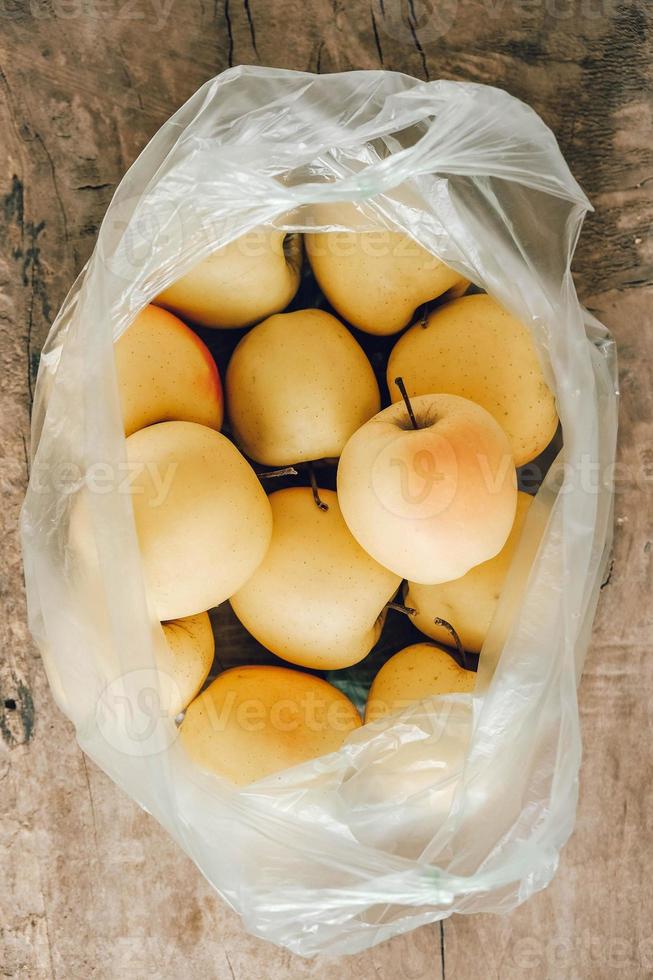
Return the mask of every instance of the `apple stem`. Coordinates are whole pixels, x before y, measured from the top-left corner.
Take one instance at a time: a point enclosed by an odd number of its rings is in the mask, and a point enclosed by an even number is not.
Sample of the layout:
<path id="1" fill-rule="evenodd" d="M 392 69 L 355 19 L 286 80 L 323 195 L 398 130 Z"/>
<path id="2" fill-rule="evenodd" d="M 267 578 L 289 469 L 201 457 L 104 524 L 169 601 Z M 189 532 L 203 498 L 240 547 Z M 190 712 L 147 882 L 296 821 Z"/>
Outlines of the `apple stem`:
<path id="1" fill-rule="evenodd" d="M 447 621 L 439 617 L 434 617 L 434 625 L 442 627 L 448 631 L 453 639 L 459 656 L 461 658 L 464 669 L 470 669 L 468 666 L 466 652 L 458 634 L 454 627 Z"/>
<path id="2" fill-rule="evenodd" d="M 416 615 L 416 609 L 406 606 L 400 603 L 394 602 L 388 602 L 385 608 L 394 610 L 410 617 Z"/>
<path id="3" fill-rule="evenodd" d="M 401 394 L 405 404 L 413 429 L 417 430 L 419 427 L 402 377 L 397 377 L 394 382 Z"/>
<path id="4" fill-rule="evenodd" d="M 421 305 L 418 309 L 418 320 L 419 324 L 422 329 L 426 328 L 428 320 L 429 312 L 429 303 L 427 302 Z"/>
<path id="5" fill-rule="evenodd" d="M 308 470 L 309 476 L 314 502 L 321 511 L 327 512 L 329 508 L 328 504 L 322 501 L 319 495 L 319 488 L 318 488 L 314 470 L 312 463 L 308 463 Z"/>
<path id="6" fill-rule="evenodd" d="M 259 473 L 258 474 L 259 479 L 277 478 L 280 477 L 297 475 L 297 471 L 295 467 L 291 466 L 288 466 L 283 468 Z"/>

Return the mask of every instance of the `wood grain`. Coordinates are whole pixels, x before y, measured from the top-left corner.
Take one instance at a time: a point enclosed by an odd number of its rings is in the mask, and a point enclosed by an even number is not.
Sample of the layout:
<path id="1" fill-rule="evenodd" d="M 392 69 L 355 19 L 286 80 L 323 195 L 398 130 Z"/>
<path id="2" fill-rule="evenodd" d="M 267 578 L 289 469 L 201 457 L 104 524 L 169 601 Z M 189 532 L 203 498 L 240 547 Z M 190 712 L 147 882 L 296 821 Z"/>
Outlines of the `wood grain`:
<path id="1" fill-rule="evenodd" d="M 652 421 L 650 357 L 651 240 L 651 74 L 645 2 L 562 0 L 535 4 L 489 0 L 303 0 L 17 0 L 0 0 L 0 230 L 1 445 L 3 469 L 0 702 L 1 855 L 3 884 L 0 909 L 2 975 L 19 978 L 206 977 L 242 980 L 321 977 L 360 980 L 435 980 L 440 977 L 631 978 L 653 973 L 650 876 L 650 737 L 651 659 Z M 575 267 L 580 294 L 612 328 L 620 344 L 623 393 L 621 444 L 624 483 L 618 495 L 614 571 L 601 603 L 581 696 L 585 751 L 578 826 L 553 885 L 507 919 L 456 917 L 347 960 L 306 962 L 251 938 L 166 835 L 77 750 L 71 726 L 53 706 L 37 653 L 27 635 L 16 523 L 27 474 L 28 418 L 38 355 L 52 317 L 91 250 L 102 217 L 119 178 L 160 125 L 207 78 L 236 63 L 257 63 L 324 72 L 380 66 L 430 78 L 466 79 L 500 85 L 533 105 L 553 129 L 576 175 L 596 206 L 579 245 Z"/>

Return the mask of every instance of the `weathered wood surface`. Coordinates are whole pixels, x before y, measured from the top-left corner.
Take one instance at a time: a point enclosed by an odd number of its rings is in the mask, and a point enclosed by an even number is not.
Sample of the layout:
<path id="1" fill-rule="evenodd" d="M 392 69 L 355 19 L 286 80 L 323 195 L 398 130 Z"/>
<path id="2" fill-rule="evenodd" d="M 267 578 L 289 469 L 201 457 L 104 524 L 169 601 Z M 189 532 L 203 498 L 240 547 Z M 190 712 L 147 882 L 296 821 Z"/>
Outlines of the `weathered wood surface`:
<path id="1" fill-rule="evenodd" d="M 227 980 L 330 978 L 413 980 L 532 977 L 541 980 L 605 980 L 653 976 L 650 739 L 653 503 L 653 410 L 651 390 L 651 71 L 646 39 L 646 3 L 615 0 L 545 0 L 538 4 L 484 0 L 370 0 L 215 0 L 0 0 L 0 277 L 2 508 L 0 715 L 1 858 L 0 955 L 3 976 L 20 978 L 211 977 Z M 121 794 L 76 748 L 71 727 L 52 704 L 38 654 L 27 636 L 16 523 L 26 479 L 29 407 L 37 358 L 51 319 L 90 251 L 101 219 L 119 178 L 161 123 L 207 78 L 236 63 L 257 63 L 324 72 L 381 66 L 425 77 L 467 79 L 499 85 L 530 102 L 553 128 L 577 177 L 597 208 L 586 224 L 575 264 L 580 295 L 613 330 L 620 344 L 623 402 L 614 572 L 604 592 L 580 696 L 585 748 L 578 825 L 552 887 L 507 918 L 457 917 L 348 960 L 306 962 L 252 939 L 158 826 Z"/>

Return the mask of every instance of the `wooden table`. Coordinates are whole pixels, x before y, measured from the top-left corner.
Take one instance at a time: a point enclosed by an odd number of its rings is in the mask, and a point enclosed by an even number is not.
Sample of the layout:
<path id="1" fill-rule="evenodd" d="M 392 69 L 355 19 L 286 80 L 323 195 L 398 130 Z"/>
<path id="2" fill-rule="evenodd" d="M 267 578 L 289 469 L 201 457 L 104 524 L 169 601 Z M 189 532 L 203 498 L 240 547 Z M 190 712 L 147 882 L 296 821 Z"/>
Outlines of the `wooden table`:
<path id="1" fill-rule="evenodd" d="M 541 3 L 443 0 L 431 14 L 432 0 L 215 0 L 4 0 L 0 5 L 1 233 L 0 283 L 3 576 L 1 585 L 0 750 L 3 885 L 0 900 L 2 975 L 17 978 L 217 978 L 221 980 L 408 980 L 522 978 L 608 980 L 653 976 L 651 735 L 653 538 L 653 402 L 651 374 L 651 74 L 644 37 L 646 3 L 615 0 L 545 0 Z M 121 176 L 158 127 L 203 81 L 236 63 L 257 63 L 324 72 L 381 66 L 431 78 L 444 77 L 494 83 L 531 103 L 555 131 L 573 170 L 595 205 L 577 251 L 576 276 L 581 298 L 613 330 L 619 343 L 623 394 L 614 571 L 604 591 L 580 695 L 585 751 L 577 827 L 552 886 L 508 917 L 455 917 L 348 960 L 307 962 L 251 938 L 168 837 L 78 751 L 71 726 L 53 706 L 38 653 L 27 634 L 16 522 L 26 480 L 30 402 L 40 348 L 66 291 L 91 251 L 102 215 Z"/>

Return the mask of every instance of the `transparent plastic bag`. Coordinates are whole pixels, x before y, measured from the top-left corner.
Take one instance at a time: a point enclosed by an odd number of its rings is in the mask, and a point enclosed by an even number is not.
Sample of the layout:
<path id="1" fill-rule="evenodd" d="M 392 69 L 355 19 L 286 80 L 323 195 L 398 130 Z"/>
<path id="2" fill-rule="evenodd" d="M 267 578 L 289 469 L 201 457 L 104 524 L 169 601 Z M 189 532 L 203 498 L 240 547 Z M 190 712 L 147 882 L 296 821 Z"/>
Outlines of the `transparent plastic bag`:
<path id="1" fill-rule="evenodd" d="M 21 519 L 31 629 L 41 649 L 55 699 L 75 725 L 80 747 L 132 797 L 166 827 L 253 933 L 305 955 L 351 953 L 454 912 L 506 912 L 549 883 L 574 822 L 581 751 L 577 687 L 610 545 L 612 514 L 611 468 L 616 440 L 616 355 L 609 333 L 579 306 L 570 273 L 571 256 L 588 202 L 569 172 L 551 132 L 531 110 L 499 89 L 446 81 L 426 83 L 390 72 L 356 72 L 325 76 L 249 67 L 231 69 L 207 84 L 164 125 L 125 176 L 107 212 L 93 254 L 62 307 L 43 351 L 36 394 L 31 479 Z M 80 586 L 67 536 L 71 507 L 89 472 L 119 474 L 126 461 L 111 344 L 150 299 L 204 255 L 255 226 L 269 222 L 290 231 L 320 226 L 315 203 L 356 200 L 360 226 L 402 229 L 529 324 L 556 397 L 565 441 L 535 499 L 480 661 L 475 695 L 433 698 L 355 732 L 339 752 L 238 790 L 188 764 L 172 721 L 152 715 L 149 697 L 160 682 L 153 664 L 164 637 L 146 603 L 130 499 L 112 480 L 92 496 L 91 518 L 99 571 L 97 581 Z"/>

